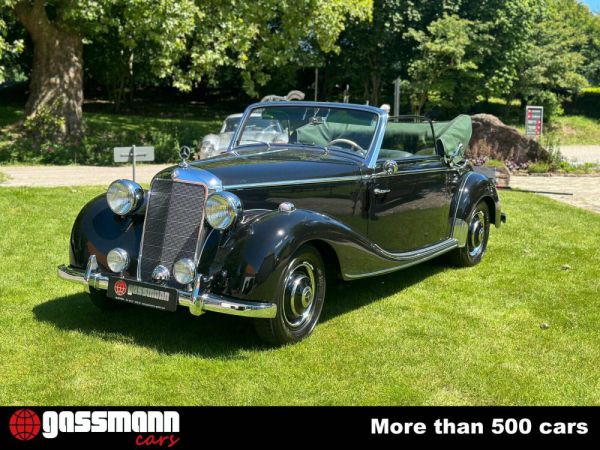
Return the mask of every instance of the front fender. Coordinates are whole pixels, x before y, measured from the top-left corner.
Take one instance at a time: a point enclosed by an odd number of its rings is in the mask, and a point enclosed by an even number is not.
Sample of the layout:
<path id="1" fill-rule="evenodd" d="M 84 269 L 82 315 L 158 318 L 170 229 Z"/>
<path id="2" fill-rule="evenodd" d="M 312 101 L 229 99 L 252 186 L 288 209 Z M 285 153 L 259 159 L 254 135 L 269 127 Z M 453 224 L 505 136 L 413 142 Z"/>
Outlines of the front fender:
<path id="1" fill-rule="evenodd" d="M 341 246 L 358 244 L 368 246 L 366 241 L 349 227 L 331 217 L 311 211 L 298 209 L 290 213 L 275 211 L 266 212 L 237 226 L 235 230 L 219 236 L 210 236 L 203 252 L 199 267 L 200 271 L 207 273 L 212 279 L 212 291 L 242 299 L 253 301 L 273 301 L 284 269 L 297 249 L 302 245 L 310 241 L 317 241 L 329 243 L 336 251 Z"/>
<path id="2" fill-rule="evenodd" d="M 73 225 L 70 242 L 70 266 L 81 269 L 85 268 L 90 255 L 96 255 L 98 263 L 104 270 L 108 271 L 106 257 L 111 248 L 120 247 L 127 251 L 131 258 L 131 262 L 126 275 L 135 277 L 137 269 L 137 258 L 143 227 L 144 216 L 142 206 L 138 213 L 123 218 L 114 214 L 108 205 L 105 194 L 101 194 L 89 202 L 82 208 Z"/>

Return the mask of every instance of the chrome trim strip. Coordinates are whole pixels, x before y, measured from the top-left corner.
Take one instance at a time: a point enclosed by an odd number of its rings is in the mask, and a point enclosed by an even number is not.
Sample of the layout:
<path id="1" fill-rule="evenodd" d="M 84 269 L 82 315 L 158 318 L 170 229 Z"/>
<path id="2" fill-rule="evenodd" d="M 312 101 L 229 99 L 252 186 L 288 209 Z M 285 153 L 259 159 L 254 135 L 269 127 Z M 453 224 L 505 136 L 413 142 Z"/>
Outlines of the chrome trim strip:
<path id="1" fill-rule="evenodd" d="M 284 180 L 272 182 L 266 182 L 250 183 L 229 185 L 223 186 L 223 190 L 237 189 L 241 189 L 261 187 L 283 186 L 301 184 L 312 184 L 333 182 L 356 181 L 364 179 L 365 177 L 361 175 L 352 175 L 352 176 L 321 178 L 316 178 L 300 180 Z"/>
<path id="2" fill-rule="evenodd" d="M 250 302 L 231 298 L 210 293 L 204 293 L 199 296 L 197 302 L 202 304 L 202 311 L 209 311 L 226 314 L 254 318 L 271 318 L 275 317 L 277 310 L 276 304 L 265 302 Z M 85 271 L 73 268 L 69 266 L 61 265 L 57 268 L 59 278 L 79 284 L 88 285 L 96 289 L 108 290 L 108 277 L 98 273 L 92 274 L 87 282 L 84 279 Z M 188 307 L 192 311 L 195 305 L 192 300 L 192 293 L 178 290 L 178 302 L 180 306 Z"/>
<path id="3" fill-rule="evenodd" d="M 376 178 L 393 177 L 405 175 L 415 174 L 422 173 L 443 172 L 447 172 L 452 170 L 446 167 L 439 167 L 435 168 L 412 169 L 404 170 L 400 169 L 395 173 L 390 174 L 390 173 L 384 171 L 376 173 L 371 175 L 371 178 Z"/>
<path id="4" fill-rule="evenodd" d="M 383 112 L 379 117 L 378 125 L 375 132 L 375 139 L 370 148 L 370 149 L 365 158 L 365 165 L 367 168 L 374 169 L 376 165 L 377 160 L 383 140 L 389 116 L 387 113 Z"/>
<path id="5" fill-rule="evenodd" d="M 209 171 L 193 166 L 189 166 L 185 168 L 179 167 L 174 169 L 171 173 L 171 179 L 175 182 L 179 182 L 193 184 L 202 184 L 206 186 L 207 190 L 215 191 L 222 191 L 222 181 Z"/>
<path id="6" fill-rule="evenodd" d="M 377 252 L 383 254 L 386 258 L 393 259 L 399 261 L 407 261 L 411 260 L 442 250 L 449 248 L 453 248 L 456 244 L 456 239 L 452 238 L 449 238 L 435 244 L 419 249 L 411 251 L 398 253 L 389 252 L 374 244 Z"/>
<path id="7" fill-rule="evenodd" d="M 431 168 L 429 169 L 421 169 L 407 170 L 403 171 L 399 170 L 396 174 L 379 173 L 370 175 L 357 175 L 338 177 L 285 180 L 270 182 L 247 183 L 227 185 L 223 186 L 223 190 L 242 189 L 261 187 L 284 186 L 302 184 L 312 184 L 333 182 L 356 181 L 368 181 L 372 179 L 376 179 L 389 176 L 398 176 L 422 173 L 439 172 L 449 171 L 452 169 L 444 168 Z"/>
<path id="8" fill-rule="evenodd" d="M 454 239 L 449 239 L 429 248 L 436 247 L 435 251 L 423 252 L 422 250 L 420 255 L 407 260 L 396 266 L 371 272 L 354 274 L 348 274 L 346 273 L 343 275 L 344 279 L 350 280 L 385 274 L 409 267 L 434 258 L 447 252 L 457 247 L 457 241 Z M 410 253 L 416 253 L 420 251 L 416 251 L 414 252 L 407 252 Z"/>

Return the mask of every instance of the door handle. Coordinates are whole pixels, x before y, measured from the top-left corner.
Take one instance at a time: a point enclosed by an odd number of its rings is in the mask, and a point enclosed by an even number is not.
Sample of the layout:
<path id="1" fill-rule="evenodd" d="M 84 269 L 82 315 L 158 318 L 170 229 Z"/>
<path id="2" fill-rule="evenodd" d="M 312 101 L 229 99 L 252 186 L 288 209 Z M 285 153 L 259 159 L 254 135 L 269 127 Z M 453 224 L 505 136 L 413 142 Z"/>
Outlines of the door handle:
<path id="1" fill-rule="evenodd" d="M 375 195 L 382 195 L 386 194 L 390 192 L 390 189 L 383 189 L 375 188 L 373 191 Z"/>

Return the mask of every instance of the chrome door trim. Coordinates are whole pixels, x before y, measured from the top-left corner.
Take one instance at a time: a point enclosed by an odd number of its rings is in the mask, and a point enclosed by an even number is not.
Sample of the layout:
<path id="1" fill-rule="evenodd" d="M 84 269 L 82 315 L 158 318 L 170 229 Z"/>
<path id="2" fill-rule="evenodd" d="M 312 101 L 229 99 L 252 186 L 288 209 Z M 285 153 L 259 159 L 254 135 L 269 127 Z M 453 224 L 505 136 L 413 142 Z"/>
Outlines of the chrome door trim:
<path id="1" fill-rule="evenodd" d="M 302 184 L 313 184 L 333 182 L 356 181 L 362 180 L 365 177 L 361 175 L 354 175 L 350 176 L 322 178 L 318 178 L 295 180 L 285 180 L 270 182 L 244 183 L 240 184 L 235 184 L 223 186 L 223 190 L 238 189 L 245 189 L 249 188 L 282 186 Z"/>
<path id="2" fill-rule="evenodd" d="M 422 173 L 446 172 L 450 170 L 446 167 L 439 167 L 437 168 L 430 168 L 412 169 L 404 170 L 400 169 L 395 173 L 390 174 L 390 173 L 384 171 L 372 174 L 370 178 L 375 178 L 377 179 L 389 177 L 395 177 L 404 175 L 408 175 Z"/>
<path id="3" fill-rule="evenodd" d="M 404 171 L 400 170 L 394 174 L 389 174 L 384 172 L 368 175 L 357 175 L 338 177 L 286 180 L 265 182 L 249 183 L 234 184 L 222 186 L 223 190 L 256 188 L 259 187 L 272 187 L 305 184 L 313 184 L 333 182 L 361 181 L 368 181 L 372 179 L 377 179 L 390 176 L 391 177 L 420 173 L 443 172 L 453 170 L 445 167 L 441 167 L 439 168 L 433 168 L 406 170 Z"/>

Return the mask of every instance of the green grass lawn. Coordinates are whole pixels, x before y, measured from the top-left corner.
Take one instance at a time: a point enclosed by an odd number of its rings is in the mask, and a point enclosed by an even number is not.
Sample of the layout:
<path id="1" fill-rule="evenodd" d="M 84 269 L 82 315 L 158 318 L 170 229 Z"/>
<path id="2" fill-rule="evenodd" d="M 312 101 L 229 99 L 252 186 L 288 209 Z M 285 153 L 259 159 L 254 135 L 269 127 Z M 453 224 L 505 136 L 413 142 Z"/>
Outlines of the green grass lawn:
<path id="1" fill-rule="evenodd" d="M 544 142 L 549 138 L 560 146 L 565 145 L 600 145 L 600 120 L 583 116 L 564 116 L 555 118 L 553 123 L 544 130 Z M 523 123 L 515 126 L 521 133 L 525 132 Z"/>
<path id="2" fill-rule="evenodd" d="M 266 405 L 281 404 L 306 405 L 406 405 L 519 404 L 600 405 L 600 332 L 600 216 L 530 194 L 503 193 L 504 207 L 510 218 L 507 225 L 493 232 L 485 262 L 472 269 L 447 268 L 440 260 L 385 276 L 343 284 L 329 291 L 322 318 L 312 337 L 297 345 L 271 349 L 257 340 L 251 321 L 209 313 L 197 318 L 186 312 L 164 313 L 138 307 L 112 314 L 99 312 L 77 286 L 56 279 L 56 266 L 67 261 L 70 228 L 81 206 L 104 188 L 1 188 L 0 193 L 0 307 L 0 405 L 45 404 L 142 405 Z"/>
<path id="3" fill-rule="evenodd" d="M 555 132 L 560 145 L 600 145 L 600 119 L 596 119 L 583 116 L 564 116 L 556 119 L 555 123 L 551 129 Z"/>

